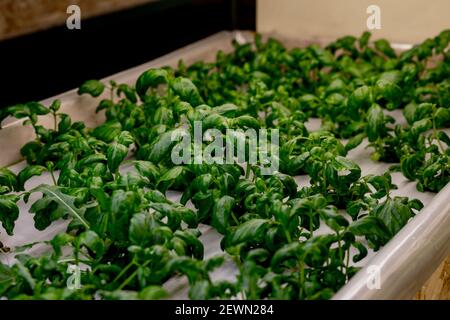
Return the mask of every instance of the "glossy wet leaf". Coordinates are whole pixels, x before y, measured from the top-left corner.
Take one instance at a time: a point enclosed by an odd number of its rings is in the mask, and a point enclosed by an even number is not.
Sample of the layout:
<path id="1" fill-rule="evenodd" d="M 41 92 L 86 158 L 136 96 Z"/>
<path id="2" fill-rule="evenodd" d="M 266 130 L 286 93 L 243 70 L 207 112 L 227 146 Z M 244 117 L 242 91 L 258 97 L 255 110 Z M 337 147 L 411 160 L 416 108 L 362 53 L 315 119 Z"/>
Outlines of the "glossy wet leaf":
<path id="1" fill-rule="evenodd" d="M 17 203 L 20 199 L 20 197 L 15 195 L 0 195 L 0 221 L 2 226 L 6 231 L 9 235 L 13 235 L 13 232 L 16 220 L 18 219 L 19 213 L 19 209 Z"/>
<path id="2" fill-rule="evenodd" d="M 35 176 L 39 176 L 44 172 L 48 170 L 46 168 L 42 166 L 35 165 L 33 166 L 28 166 L 21 171 L 19 172 L 18 177 L 18 186 L 17 184 L 18 191 L 24 191 L 25 189 L 25 183 L 30 179 Z"/>
<path id="3" fill-rule="evenodd" d="M 84 83 L 79 87 L 78 92 L 79 95 L 86 94 L 88 94 L 92 96 L 92 97 L 96 97 L 100 96 L 103 92 L 105 88 L 105 85 L 101 82 L 97 80 L 89 80 Z"/>

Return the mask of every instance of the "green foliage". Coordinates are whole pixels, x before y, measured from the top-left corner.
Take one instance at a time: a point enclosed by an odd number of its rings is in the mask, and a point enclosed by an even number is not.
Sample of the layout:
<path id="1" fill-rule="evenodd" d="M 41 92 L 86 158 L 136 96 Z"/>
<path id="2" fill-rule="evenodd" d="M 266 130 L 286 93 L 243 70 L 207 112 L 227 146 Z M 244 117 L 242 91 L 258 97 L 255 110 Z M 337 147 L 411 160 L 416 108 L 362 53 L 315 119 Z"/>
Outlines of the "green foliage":
<path id="1" fill-rule="evenodd" d="M 101 82 L 97 80 L 89 80 L 82 84 L 79 89 L 78 92 L 79 95 L 86 94 L 88 94 L 92 96 L 92 97 L 96 97 L 100 96 L 103 92 L 105 88 L 105 85 Z"/>
<path id="2" fill-rule="evenodd" d="M 8 107 L 0 112 L 0 121 L 9 116 L 21 119 L 35 131 L 35 139 L 23 146 L 21 152 L 29 165 L 17 174 L 5 168 L 0 169 L 0 222 L 8 235 L 12 235 L 19 213 L 18 204 L 22 197 L 28 203 L 30 194 L 39 193 L 43 196 L 32 203 L 30 210 L 38 230 L 43 230 L 59 219 L 68 219 L 67 230 L 46 242 L 52 250 L 36 257 L 15 251 L 17 263 L 10 265 L 0 264 L 0 299 L 160 299 L 168 296 L 162 285 L 173 276 L 185 276 L 189 283 L 189 298 L 194 299 L 234 298 L 261 299 L 329 299 L 359 270 L 349 263 L 363 260 L 369 249 L 377 250 L 387 243 L 422 207 L 421 201 L 392 196 L 393 185 L 390 173 L 362 176 L 360 167 L 347 157 L 347 152 L 368 141 L 373 160 L 397 163 L 391 170 L 401 171 L 406 178 L 416 181 L 418 190 L 438 192 L 450 181 L 450 139 L 443 129 L 450 125 L 449 60 L 446 50 L 450 37 L 447 31 L 399 55 L 386 40 L 371 41 L 367 31 L 361 37 L 345 36 L 323 48 L 316 46 L 288 49 L 275 39 L 264 41 L 256 34 L 254 45 L 234 43 L 231 53 L 218 52 L 214 62 L 199 61 L 187 67 L 181 60 L 176 70 L 169 67 L 148 70 L 139 76 L 134 86 L 111 81 L 108 85 L 96 80 L 86 81 L 77 93 L 98 97 L 108 88 L 111 97 L 98 102 L 97 112 L 104 112 L 107 121 L 91 130 L 60 112 L 61 102 L 57 100 L 47 107 L 35 102 Z M 222 136 L 229 129 L 269 129 L 279 129 L 279 171 L 269 176 L 261 174 L 263 163 L 247 164 L 245 171 L 239 164 L 172 163 L 171 155 L 183 137 L 193 138 L 195 121 L 200 121 L 204 129 L 217 129 Z M 223 235 L 221 245 L 224 255 L 206 259 L 198 223 L 209 224 Z M 226 261 L 232 261 L 239 271 L 234 281 L 214 281 L 209 274 Z M 70 290 L 65 286 L 69 280 L 68 264 L 83 264 L 80 290 Z M 41 185 L 25 192 L 27 181 L 46 171 L 52 176 L 54 185 Z M 312 133 L 304 125 L 312 116 L 322 119 L 321 129 Z M 166 196 L 169 189 L 183 191 L 180 203 L 169 200 Z M 402 109 L 406 124 L 396 123 L 390 111 Z M 294 179 L 298 175 L 308 175 L 309 185 L 300 189 Z M 39 125 L 39 116 L 53 117 L 53 129 Z M 250 146 L 246 140 L 235 136 L 236 141 L 243 142 L 248 153 Z M 229 150 L 225 147 L 217 155 L 221 161 Z M 204 151 L 209 146 L 204 142 L 197 146 Z M 436 59 L 437 63 L 431 67 L 427 59 Z M 324 226 L 325 234 L 317 234 Z"/>

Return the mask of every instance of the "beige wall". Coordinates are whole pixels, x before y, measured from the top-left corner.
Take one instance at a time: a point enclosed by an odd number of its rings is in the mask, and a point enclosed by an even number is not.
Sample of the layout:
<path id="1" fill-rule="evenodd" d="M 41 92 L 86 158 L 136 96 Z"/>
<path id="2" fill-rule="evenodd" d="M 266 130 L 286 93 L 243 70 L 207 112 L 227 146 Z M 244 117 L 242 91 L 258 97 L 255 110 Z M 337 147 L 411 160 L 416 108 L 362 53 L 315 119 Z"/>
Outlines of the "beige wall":
<path id="1" fill-rule="evenodd" d="M 366 12 L 367 7 L 372 4 L 380 6 L 381 11 L 381 30 L 373 30 L 374 37 L 385 37 L 392 41 L 403 43 L 416 43 L 436 35 L 444 29 L 450 28 L 450 0 L 257 0 L 257 31 L 262 32 L 275 32 L 285 36 L 308 40 L 312 39 L 323 38 L 327 40 L 349 34 L 358 35 L 367 30 L 366 21 L 369 16 Z"/>

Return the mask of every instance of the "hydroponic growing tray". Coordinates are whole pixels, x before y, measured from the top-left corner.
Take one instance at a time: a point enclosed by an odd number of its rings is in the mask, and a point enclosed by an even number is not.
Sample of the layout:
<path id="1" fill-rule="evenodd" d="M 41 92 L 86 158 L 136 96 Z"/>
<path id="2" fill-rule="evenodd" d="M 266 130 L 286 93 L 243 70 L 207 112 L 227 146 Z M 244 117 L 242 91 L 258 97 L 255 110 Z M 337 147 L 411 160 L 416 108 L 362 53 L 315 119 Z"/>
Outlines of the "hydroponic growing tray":
<path id="1" fill-rule="evenodd" d="M 422 201 L 425 206 L 418 215 L 409 222 L 387 245 L 377 252 L 369 252 L 368 256 L 357 264 L 363 268 L 335 295 L 333 299 L 408 299 L 412 297 L 450 251 L 450 183 L 437 194 L 429 192 L 417 192 L 415 182 L 408 181 L 401 173 L 393 173 L 393 182 L 399 187 L 393 194 L 416 198 Z M 138 76 L 147 69 L 169 65 L 175 67 L 181 58 L 188 65 L 198 60 L 213 61 L 218 50 L 228 52 L 232 50 L 231 42 L 234 38 L 239 42 L 251 41 L 254 35 L 250 32 L 235 31 L 233 32 L 221 32 L 152 61 L 109 77 L 105 81 L 112 79 L 120 83 L 134 84 Z M 26 165 L 21 159 L 19 149 L 27 142 L 33 139 L 33 132 L 31 128 L 22 126 L 22 121 L 6 120 L 0 134 L 0 144 L 2 151 L 0 155 L 0 166 L 7 166 L 16 173 Z M 67 221 L 57 221 L 41 233 L 33 227 L 33 218 L 28 212 L 30 206 L 20 200 L 20 214 L 13 237 L 8 237 L 3 231 L 0 235 L 0 241 L 12 248 L 33 242 L 51 239 L 56 234 L 63 231 L 67 225 Z M 47 106 L 55 99 L 60 99 L 62 103 L 61 111 L 70 115 L 74 121 L 84 121 L 88 127 L 94 127 L 104 122 L 104 115 L 95 113 L 97 105 L 104 95 L 94 99 L 90 97 L 77 95 L 76 89 L 41 102 Z M 384 173 L 390 165 L 370 160 L 370 151 L 364 148 L 368 143 L 364 143 L 357 148 L 351 151 L 348 156 L 360 165 L 363 175 Z M 202 233 L 201 239 L 205 247 L 205 258 L 221 253 L 220 246 L 221 235 L 210 226 L 200 225 Z M 187 281 L 182 278 L 173 278 L 164 285 L 173 299 L 187 298 Z M 213 278 L 233 279 L 237 271 L 231 260 L 213 274 Z M 44 174 L 31 180 L 26 184 L 28 189 L 43 183 L 50 183 L 50 175 Z M 309 41 L 286 39 L 276 36 L 288 47 L 305 45 Z M 374 270 L 373 265 L 379 273 L 379 289 L 372 289 L 367 284 L 371 281 Z M 317 129 L 320 123 L 319 119 L 313 119 L 307 123 L 308 129 Z M 12 263 L 13 253 L 0 255 L 1 262 Z M 182 193 L 169 191 L 167 196 L 172 200 L 179 200 Z M 307 184 L 307 178 L 299 175 L 296 180 L 300 187 Z M 390 114 L 397 119 L 402 119 L 400 111 L 395 111 Z M 42 118 L 42 124 L 51 125 L 51 118 Z M 410 47 L 410 45 L 395 45 L 398 50 Z M 32 253 L 36 253 L 43 248 L 38 246 L 32 249 Z M 37 199 L 38 195 L 32 195 L 30 203 Z M 126 166 L 120 169 L 127 171 Z"/>

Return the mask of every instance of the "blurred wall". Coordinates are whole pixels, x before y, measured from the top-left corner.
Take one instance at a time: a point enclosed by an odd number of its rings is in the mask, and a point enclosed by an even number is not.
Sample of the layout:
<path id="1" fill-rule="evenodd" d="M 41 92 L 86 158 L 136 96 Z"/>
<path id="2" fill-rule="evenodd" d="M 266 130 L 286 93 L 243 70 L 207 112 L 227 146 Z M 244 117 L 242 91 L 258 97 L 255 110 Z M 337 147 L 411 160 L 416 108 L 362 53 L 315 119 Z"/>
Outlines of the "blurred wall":
<path id="1" fill-rule="evenodd" d="M 220 31 L 235 29 L 248 29 L 255 30 L 255 12 L 256 0 L 103 0 L 0 0 L 0 16 L 8 16 L 8 25 L 31 26 L 48 29 L 17 37 L 11 37 L 0 42 L 0 108 L 15 104 L 41 100 L 77 87 L 88 79 L 99 79 L 144 63 Z M 81 30 L 69 30 L 65 25 L 67 3 L 80 3 L 82 14 Z M 54 27 L 49 28 L 45 17 L 57 23 Z M 116 10 L 124 6 L 133 6 L 123 10 Z M 105 14 L 105 10 L 116 12 Z M 91 14 L 97 17 L 88 18 Z M 144 1 L 142 5 L 134 6 Z"/>
<path id="2" fill-rule="evenodd" d="M 372 31 L 375 38 L 383 37 L 393 41 L 404 43 L 417 43 L 429 37 L 435 36 L 444 29 L 450 28 L 450 0 L 257 0 L 257 31 L 262 32 L 276 32 L 284 36 L 302 39 L 311 39 L 322 38 L 328 40 L 348 34 L 359 35 L 367 29 L 366 21 L 369 16 L 366 12 L 368 5 L 378 5 L 381 10 L 381 29 Z"/>
<path id="3" fill-rule="evenodd" d="M 82 18 L 86 18 L 127 8 L 156 0 L 0 0 L 0 40 L 5 39 L 40 30 L 46 29 L 51 27 L 65 24 L 68 15 L 66 12 L 68 6 L 74 4 L 80 6 Z"/>

